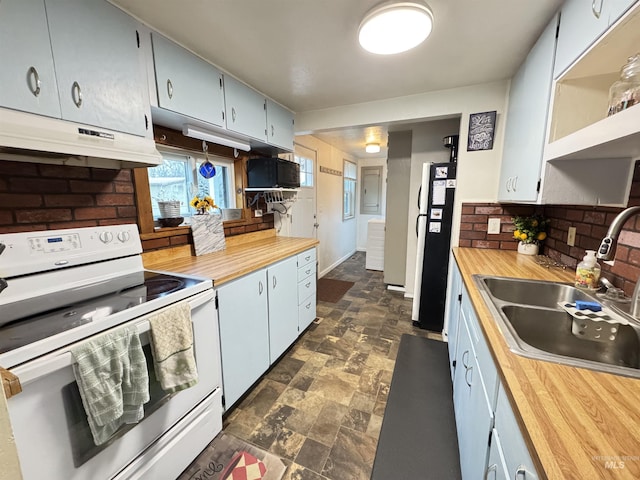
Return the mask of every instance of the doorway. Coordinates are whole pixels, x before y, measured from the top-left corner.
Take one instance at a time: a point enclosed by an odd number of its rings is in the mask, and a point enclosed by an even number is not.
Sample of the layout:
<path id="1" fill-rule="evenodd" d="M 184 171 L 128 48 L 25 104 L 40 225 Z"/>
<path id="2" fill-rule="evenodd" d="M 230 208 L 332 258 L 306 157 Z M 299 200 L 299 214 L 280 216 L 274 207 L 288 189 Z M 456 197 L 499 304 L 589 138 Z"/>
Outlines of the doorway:
<path id="1" fill-rule="evenodd" d="M 296 237 L 317 238 L 317 230 L 318 226 L 317 219 L 317 151 L 296 143 L 294 143 L 294 158 L 296 162 L 300 164 L 301 180 L 296 202 L 293 203 L 289 212 L 290 235 Z"/>

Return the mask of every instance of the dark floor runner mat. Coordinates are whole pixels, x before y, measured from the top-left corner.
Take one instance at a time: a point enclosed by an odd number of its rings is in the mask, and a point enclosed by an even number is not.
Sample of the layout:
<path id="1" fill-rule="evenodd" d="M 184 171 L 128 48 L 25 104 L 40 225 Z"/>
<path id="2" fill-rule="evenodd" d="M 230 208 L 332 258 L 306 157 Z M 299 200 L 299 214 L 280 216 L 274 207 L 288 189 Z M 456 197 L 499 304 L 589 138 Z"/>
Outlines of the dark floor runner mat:
<path id="1" fill-rule="evenodd" d="M 346 281 L 335 279 L 329 279 L 324 277 L 317 280 L 317 297 L 318 301 L 323 301 L 333 303 L 339 302 L 343 296 L 354 284 L 354 282 Z"/>
<path id="2" fill-rule="evenodd" d="M 447 347 L 446 343 L 411 335 L 402 335 L 376 453 L 371 480 L 447 479 L 452 480 L 461 478 L 460 466 Z"/>

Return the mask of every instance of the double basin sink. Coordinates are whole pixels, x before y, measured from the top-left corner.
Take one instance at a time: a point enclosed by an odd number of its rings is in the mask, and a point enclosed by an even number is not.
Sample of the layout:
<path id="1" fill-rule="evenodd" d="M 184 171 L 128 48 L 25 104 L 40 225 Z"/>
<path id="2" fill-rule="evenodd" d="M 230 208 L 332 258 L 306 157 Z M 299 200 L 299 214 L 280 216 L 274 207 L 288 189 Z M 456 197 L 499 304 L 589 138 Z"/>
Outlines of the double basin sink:
<path id="1" fill-rule="evenodd" d="M 625 314 L 614 305 L 605 305 L 601 298 L 569 285 L 555 282 L 478 275 L 474 275 L 474 280 L 493 315 L 509 347 L 514 353 L 527 357 L 633 377 L 640 378 L 640 323 Z M 577 301 L 599 302 L 605 309 L 596 315 L 589 310 L 575 310 L 570 307 Z"/>

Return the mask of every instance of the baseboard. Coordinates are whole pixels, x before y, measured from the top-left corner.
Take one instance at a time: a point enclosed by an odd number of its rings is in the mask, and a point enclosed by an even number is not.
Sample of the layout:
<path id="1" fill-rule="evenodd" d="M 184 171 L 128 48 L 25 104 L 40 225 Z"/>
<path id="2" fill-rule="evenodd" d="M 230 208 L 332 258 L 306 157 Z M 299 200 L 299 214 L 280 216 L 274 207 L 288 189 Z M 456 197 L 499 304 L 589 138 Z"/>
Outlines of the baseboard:
<path id="1" fill-rule="evenodd" d="M 401 286 L 393 285 L 387 285 L 387 289 L 393 291 L 401 292 L 404 293 L 405 291 L 405 287 Z"/>
<path id="2" fill-rule="evenodd" d="M 318 278 L 322 278 L 323 277 L 333 269 L 342 263 L 347 260 L 353 255 L 355 254 L 357 250 L 354 250 L 350 252 L 350 253 L 339 259 L 331 265 L 325 269 L 320 272 L 319 271 Z"/>

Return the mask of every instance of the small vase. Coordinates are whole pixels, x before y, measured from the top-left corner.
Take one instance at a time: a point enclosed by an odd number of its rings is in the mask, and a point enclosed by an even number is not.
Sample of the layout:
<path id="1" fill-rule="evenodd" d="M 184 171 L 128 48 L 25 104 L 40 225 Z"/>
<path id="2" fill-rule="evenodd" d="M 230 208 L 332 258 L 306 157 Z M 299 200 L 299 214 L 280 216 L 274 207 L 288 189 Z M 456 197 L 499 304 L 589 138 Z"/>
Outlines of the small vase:
<path id="1" fill-rule="evenodd" d="M 518 245 L 517 252 L 521 254 L 528 255 L 538 255 L 539 251 L 539 245 L 534 243 L 529 243 L 519 242 Z"/>

